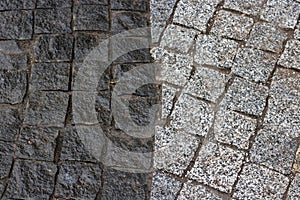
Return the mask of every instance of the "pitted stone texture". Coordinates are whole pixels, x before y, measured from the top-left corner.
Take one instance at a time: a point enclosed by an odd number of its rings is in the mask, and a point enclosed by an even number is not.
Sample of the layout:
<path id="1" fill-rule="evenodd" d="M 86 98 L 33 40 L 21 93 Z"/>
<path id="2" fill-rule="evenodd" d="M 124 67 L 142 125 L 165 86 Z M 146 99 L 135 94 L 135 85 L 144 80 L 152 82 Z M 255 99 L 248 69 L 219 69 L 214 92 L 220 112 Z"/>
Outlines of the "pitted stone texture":
<path id="1" fill-rule="evenodd" d="M 180 189 L 181 183 L 177 180 L 173 178 L 160 173 L 154 173 L 152 182 L 151 195 L 151 200 L 164 200 L 175 199 L 176 194 Z"/>
<path id="2" fill-rule="evenodd" d="M 256 120 L 250 118 L 232 111 L 229 111 L 225 109 L 221 109 L 217 114 L 217 117 L 214 124 L 214 131 L 216 140 L 222 143 L 230 144 L 235 146 L 241 149 L 248 149 L 249 147 L 249 142 L 250 138 L 255 134 L 256 122 Z"/>
<path id="3" fill-rule="evenodd" d="M 254 25 L 250 35 L 250 37 L 247 43 L 247 46 L 250 46 L 254 48 L 258 48 L 264 50 L 273 51 L 271 52 L 279 53 L 283 48 L 283 43 L 287 38 L 287 34 L 280 29 L 269 23 L 259 22 Z"/>
<path id="4" fill-rule="evenodd" d="M 27 72 L 25 71 L 0 71 L 0 103 L 4 103 L 15 104 L 20 103 L 22 102 L 26 92 L 27 84 Z"/>
<path id="5" fill-rule="evenodd" d="M 10 70 L 10 71 L 22 69 L 26 69 L 27 67 L 27 62 L 28 60 L 26 55 L 24 54 L 13 54 L 8 52 L 4 52 L 0 50 L 0 60 L 1 64 L 0 66 L 0 70 L 4 69 L 5 70 Z"/>
<path id="6" fill-rule="evenodd" d="M 162 118 L 167 118 L 171 111 L 173 105 L 173 101 L 175 97 L 176 93 L 177 92 L 180 90 L 173 87 L 169 86 L 165 84 L 162 84 L 162 114 Z"/>
<path id="7" fill-rule="evenodd" d="M 192 57 L 185 55 L 170 53 L 160 48 L 154 48 L 156 49 L 152 49 L 152 55 L 155 60 L 161 64 L 161 74 L 159 78 L 159 80 L 168 82 L 176 85 L 183 86 L 184 86 L 186 82 L 187 82 L 190 75 L 192 69 L 192 65 L 193 61 Z M 176 77 L 176 79 L 173 78 Z"/>
<path id="8" fill-rule="evenodd" d="M 193 185 L 191 181 L 190 181 L 186 183 L 185 182 L 182 189 L 178 197 L 178 200 L 196 200 L 200 199 L 211 200 L 221 200 L 223 199 L 219 196 L 210 191 L 203 186 L 201 185 Z"/>
<path id="9" fill-rule="evenodd" d="M 0 153 L 0 180 L 5 178 L 9 176 L 10 170 L 13 160 L 12 156 L 2 155 Z"/>
<path id="10" fill-rule="evenodd" d="M 114 0 L 110 1 L 111 5 L 111 9 L 122 10 L 129 10 L 146 11 L 147 9 L 147 1 L 143 0 Z"/>
<path id="11" fill-rule="evenodd" d="M 35 0 L 2 0 L 0 3 L 0 10 L 11 10 L 28 9 L 34 9 L 35 5 Z"/>
<path id="12" fill-rule="evenodd" d="M 62 8 L 71 7 L 72 5 L 71 1 L 73 0 L 37 0 L 37 8 Z"/>
<path id="13" fill-rule="evenodd" d="M 206 31 L 207 24 L 209 20 L 212 16 L 214 12 L 216 7 L 220 1 L 221 0 L 191 0 L 193 1 L 187 0 L 180 0 L 175 11 L 173 22 L 181 24 L 190 27 L 192 27 L 201 31 L 204 32 Z"/>
<path id="14" fill-rule="evenodd" d="M 75 7 L 75 11 L 74 15 L 75 15 L 74 25 L 74 29 L 77 30 L 93 30 L 98 31 L 96 30 L 107 31 L 109 30 L 108 6 L 104 5 L 79 5 Z"/>
<path id="15" fill-rule="evenodd" d="M 300 40 L 300 24 L 298 24 L 297 27 L 294 32 L 294 39 L 296 39 Z"/>
<path id="16" fill-rule="evenodd" d="M 9 182 L 7 190 L 5 194 L 5 199 L 29 199 L 33 198 L 38 199 L 48 199 L 51 194 L 53 190 L 54 186 L 55 175 L 57 170 L 57 166 L 51 162 L 29 161 L 21 160 L 17 160 L 14 165 L 13 171 L 12 172 L 12 176 Z"/>
<path id="17" fill-rule="evenodd" d="M 280 24 L 278 25 L 284 28 L 289 28 L 293 29 L 295 27 L 300 11 L 300 3 L 296 2 L 292 0 L 268 0 L 261 17 L 263 19 L 270 22 Z"/>
<path id="18" fill-rule="evenodd" d="M 295 158 L 292 170 L 294 173 L 300 173 L 300 146 L 298 146 L 297 153 L 296 151 Z"/>
<path id="19" fill-rule="evenodd" d="M 151 25 L 151 30 L 152 42 L 154 43 L 158 42 L 158 41 L 163 30 L 166 24 L 166 22 L 171 14 L 173 7 L 175 3 L 175 0 L 166 0 L 162 2 L 161 0 L 150 0 L 150 7 L 151 13 L 150 17 Z"/>
<path id="20" fill-rule="evenodd" d="M 107 5 L 108 4 L 108 0 L 77 0 L 76 3 L 79 4 L 93 4 L 91 5 L 96 4 L 102 4 Z"/>
<path id="21" fill-rule="evenodd" d="M 224 8 L 231 9 L 241 12 L 245 13 L 246 14 L 255 15 L 259 15 L 261 10 L 261 8 L 264 2 L 264 0 L 246 0 L 248 1 L 242 0 L 225 0 L 225 2 L 223 6 Z"/>
<path id="22" fill-rule="evenodd" d="M 30 91 L 43 90 L 68 90 L 68 86 L 70 69 L 70 64 L 64 63 L 35 63 L 33 66 L 32 71 L 32 75 L 30 85 Z"/>
<path id="23" fill-rule="evenodd" d="M 9 141 L 14 141 L 15 139 L 16 133 L 17 135 L 19 131 L 20 121 L 19 115 L 17 109 L 4 108 L 0 108 L 0 122 L 1 120 L 0 127 L 0 140 Z"/>
<path id="24" fill-rule="evenodd" d="M 17 40 L 31 39 L 32 34 L 33 30 L 32 29 L 33 19 L 33 15 L 32 11 L 5 11 L 0 13 L 0 24 L 2 24 L 1 28 L 0 29 L 0 39 L 19 39 Z"/>
<path id="25" fill-rule="evenodd" d="M 14 144 L 13 142 L 9 142 L 0 140 L 0 155 L 5 155 L 6 157 L 6 155 L 10 156 L 13 155 L 14 151 Z M 0 171 L 1 173 L 1 169 Z"/>
<path id="26" fill-rule="evenodd" d="M 289 179 L 283 175 L 263 167 L 258 166 L 253 164 L 246 164 L 243 168 L 233 196 L 234 198 L 241 199 L 282 199 L 283 195 L 286 190 L 289 183 Z"/>
<path id="27" fill-rule="evenodd" d="M 199 100 L 196 99 L 186 94 L 182 94 L 179 98 L 175 105 L 173 113 L 171 115 L 171 123 L 170 121 L 171 126 L 177 129 L 180 129 L 186 132 L 197 135 L 202 136 L 206 136 L 212 124 L 213 118 L 213 112 L 212 107 L 208 104 Z"/>
<path id="28" fill-rule="evenodd" d="M 67 108 L 69 99 L 69 95 L 65 93 L 61 92 L 36 92 L 30 94 L 28 103 L 25 114 L 25 118 L 24 123 L 28 125 L 34 125 L 55 126 L 61 127 L 64 125 Z"/>
<path id="29" fill-rule="evenodd" d="M 178 175 L 182 175 L 184 171 L 188 166 L 193 157 L 196 150 L 200 142 L 199 138 L 190 135 L 183 131 L 179 131 L 169 127 L 156 127 L 155 141 L 154 164 L 154 168 L 162 170 Z"/>
<path id="30" fill-rule="evenodd" d="M 226 11 L 219 11 L 217 15 L 212 28 L 211 30 L 211 34 L 216 34 L 214 35 L 222 36 L 233 39 L 241 40 L 245 40 L 247 39 L 252 27 L 254 22 L 253 19 L 248 17 L 236 14 Z"/>
<path id="31" fill-rule="evenodd" d="M 222 68 L 231 68 L 233 63 L 233 60 L 236 54 L 238 47 L 238 43 L 232 40 L 220 38 L 215 36 L 207 35 L 198 35 L 197 42 L 196 40 L 196 45 L 195 62 L 201 65 L 204 64 L 209 65 L 213 65 Z"/>
<path id="32" fill-rule="evenodd" d="M 94 164 L 78 163 L 70 162 L 66 162 L 61 165 L 56 186 L 55 193 L 55 197 L 67 198 L 74 199 L 94 199 L 100 187 L 101 183 L 101 171 L 100 167 Z"/>
<path id="33" fill-rule="evenodd" d="M 68 33 L 72 32 L 71 27 L 71 23 L 72 17 L 71 8 L 56 8 L 54 9 L 37 9 L 35 12 L 34 27 L 34 31 L 36 34 L 43 33 Z"/>
<path id="34" fill-rule="evenodd" d="M 160 46 L 163 48 L 167 48 L 178 51 L 178 52 L 183 53 L 187 53 L 190 48 L 192 47 L 196 33 L 194 30 L 185 28 L 176 25 L 170 24 L 165 31 L 161 41 Z"/>
<path id="35" fill-rule="evenodd" d="M 275 66 L 277 57 L 272 54 L 259 50 L 250 48 L 240 48 L 234 60 L 234 64 L 232 70 L 233 73 L 238 75 L 246 79 L 256 82 L 261 82 L 265 83 L 268 79 Z"/>
<path id="36" fill-rule="evenodd" d="M 298 40 L 289 40 L 286 45 L 283 53 L 279 59 L 278 64 L 279 64 L 285 67 L 290 68 L 300 69 L 300 41 Z"/>
<path id="37" fill-rule="evenodd" d="M 228 92 L 225 96 L 225 97 L 221 103 L 222 105 L 231 110 L 243 112 L 253 115 L 254 115 L 258 116 L 263 114 L 262 113 L 265 107 L 266 103 L 266 99 L 268 95 L 268 88 L 264 86 L 244 80 L 240 78 L 236 78 L 233 83 L 229 88 Z"/>
<path id="38" fill-rule="evenodd" d="M 219 190 L 223 192 L 229 193 L 232 191 L 232 187 L 234 183 L 238 176 L 244 157 L 244 153 L 240 151 L 230 149 L 221 145 L 209 142 L 203 145 L 201 149 L 193 167 L 187 176 L 192 179 L 208 185 Z"/>
<path id="39" fill-rule="evenodd" d="M 21 133 L 20 133 L 17 145 L 17 150 L 16 155 L 18 158 L 31 159 L 49 161 L 53 161 L 54 159 L 54 155 L 56 144 L 56 139 L 58 135 L 58 130 L 54 128 L 41 128 L 27 127 L 22 129 Z"/>
<path id="40" fill-rule="evenodd" d="M 294 178 L 289 188 L 288 194 L 287 195 L 287 199 L 290 200 L 296 199 L 300 199 L 300 195 L 299 191 L 300 185 L 300 174 L 298 173 L 297 173 Z"/>
<path id="41" fill-rule="evenodd" d="M 186 87 L 182 92 L 187 93 L 197 97 L 200 97 L 204 99 L 209 101 L 216 102 L 223 92 L 224 92 L 226 84 L 229 78 L 226 74 L 222 74 L 214 70 L 206 68 L 196 68 L 196 69 L 193 75 L 189 81 Z"/>
<path id="42" fill-rule="evenodd" d="M 34 49 L 35 57 L 35 61 L 38 62 L 46 62 L 57 61 L 55 62 L 62 61 L 70 61 L 72 57 L 73 39 L 72 35 L 68 35 L 48 36 L 42 36 L 38 37 Z"/>
<path id="43" fill-rule="evenodd" d="M 255 163 L 265 166 L 278 171 L 285 174 L 289 174 L 292 167 L 293 162 L 294 158 L 294 153 L 297 148 L 297 142 L 291 139 L 286 137 L 285 135 L 280 132 L 265 128 L 261 130 L 258 134 L 252 147 L 250 153 L 250 160 Z"/>

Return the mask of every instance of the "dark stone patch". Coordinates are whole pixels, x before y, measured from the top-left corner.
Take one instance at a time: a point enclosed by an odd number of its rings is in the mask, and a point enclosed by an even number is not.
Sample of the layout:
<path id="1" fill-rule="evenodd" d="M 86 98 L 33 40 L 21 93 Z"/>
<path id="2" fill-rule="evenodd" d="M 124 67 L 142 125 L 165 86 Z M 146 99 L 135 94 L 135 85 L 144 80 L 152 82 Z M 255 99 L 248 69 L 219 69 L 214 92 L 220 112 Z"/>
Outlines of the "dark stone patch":
<path id="1" fill-rule="evenodd" d="M 111 117 L 110 102 L 111 96 L 110 91 L 101 91 L 96 94 L 96 98 L 95 107 L 97 114 L 97 118 L 99 122 L 102 126 L 107 126 L 111 125 Z"/>
<path id="2" fill-rule="evenodd" d="M 9 70 L 16 70 L 23 69 L 27 67 L 27 55 L 25 54 L 7 54 L 3 52 L 0 52 L 0 62 L 1 64 L 0 69 Z"/>
<path id="3" fill-rule="evenodd" d="M 12 158 L 11 156 L 7 156 L 3 155 L 0 154 L 0 180 L 9 176 L 10 169 L 12 164 Z"/>
<path id="4" fill-rule="evenodd" d="M 14 150 L 13 144 L 14 145 L 12 142 L 3 141 L 0 140 L 0 155 L 12 155 Z"/>
<path id="5" fill-rule="evenodd" d="M 71 7 L 72 3 L 71 4 L 71 0 L 37 0 L 37 8 L 60 8 Z"/>
<path id="6" fill-rule="evenodd" d="M 26 9 L 34 9 L 35 5 L 35 0 L 1 0 L 0 3 L 0 10 L 9 10 Z"/>
<path id="7" fill-rule="evenodd" d="M 77 0 L 76 3 L 79 4 L 108 4 L 108 1 L 106 0 Z"/>
<path id="8" fill-rule="evenodd" d="M 145 11 L 147 10 L 147 4 L 148 2 L 144 0 L 112 0 L 111 3 L 111 8 L 114 9 L 134 10 Z"/>
<path id="9" fill-rule="evenodd" d="M 1 120 L 0 127 L 0 140 L 9 141 L 14 141 L 15 139 L 16 134 L 18 134 L 20 123 L 20 121 L 19 117 L 18 110 L 14 109 L 4 108 L 0 108 L 0 122 Z"/>

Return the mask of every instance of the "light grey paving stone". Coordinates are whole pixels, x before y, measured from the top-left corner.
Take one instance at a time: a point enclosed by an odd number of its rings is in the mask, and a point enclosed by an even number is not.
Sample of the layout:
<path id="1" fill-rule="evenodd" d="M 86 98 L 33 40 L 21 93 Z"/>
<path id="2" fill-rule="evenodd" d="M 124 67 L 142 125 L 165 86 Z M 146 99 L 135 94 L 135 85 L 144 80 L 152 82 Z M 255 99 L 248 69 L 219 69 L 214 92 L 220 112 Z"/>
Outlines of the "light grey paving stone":
<path id="1" fill-rule="evenodd" d="M 248 37 L 254 22 L 252 18 L 241 15 L 236 14 L 226 11 L 221 10 L 223 11 L 218 12 L 218 13 L 215 19 L 213 26 L 211 30 L 211 34 L 213 34 L 233 39 L 242 40 L 246 40 Z"/>
<path id="2" fill-rule="evenodd" d="M 63 8 L 72 7 L 72 3 L 71 0 L 36 0 L 37 8 Z"/>
<path id="3" fill-rule="evenodd" d="M 214 12 L 216 7 L 220 1 L 221 0 L 191 0 L 193 1 L 187 0 L 180 0 L 175 11 L 173 22 L 181 24 L 190 27 L 192 27 L 201 31 L 206 31 L 207 24 L 209 20 L 212 16 Z"/>
<path id="4" fill-rule="evenodd" d="M 256 82 L 261 82 L 265 83 L 268 79 L 275 66 L 277 57 L 274 55 L 269 53 L 263 52 L 265 51 L 249 48 L 240 48 L 234 60 L 234 64 L 232 70 L 233 73 L 238 75 L 248 80 Z"/>
<path id="5" fill-rule="evenodd" d="M 294 32 L 294 39 L 296 39 L 300 40 L 300 25 L 299 23 L 296 27 L 296 28 Z"/>
<path id="6" fill-rule="evenodd" d="M 184 183 L 183 187 L 178 197 L 178 200 L 196 200 L 200 199 L 211 200 L 222 200 L 222 198 L 211 191 L 205 188 L 204 186 L 200 185 L 193 185 L 191 181 L 186 182 L 188 183 Z"/>
<path id="7" fill-rule="evenodd" d="M 294 173 L 300 173 L 300 146 L 299 144 L 297 151 L 295 155 L 295 158 L 292 170 Z"/>
<path id="8" fill-rule="evenodd" d="M 217 113 L 216 118 L 214 125 L 214 131 L 216 140 L 222 143 L 230 144 L 235 146 L 241 149 L 248 149 L 249 147 L 249 141 L 251 137 L 255 134 L 256 122 L 256 120 L 245 116 L 235 112 L 224 109 L 222 109 Z"/>
<path id="9" fill-rule="evenodd" d="M 223 6 L 224 8 L 231 9 L 247 14 L 254 15 L 259 15 L 261 10 L 261 8 L 264 2 L 264 0 L 246 0 L 248 1 L 242 0 L 225 0 L 225 2 Z"/>
<path id="10" fill-rule="evenodd" d="M 298 40 L 289 40 L 286 45 L 283 53 L 279 59 L 278 64 L 279 64 L 285 67 L 290 68 L 300 69 L 300 41 Z"/>
<path id="11" fill-rule="evenodd" d="M 201 149 L 193 167 L 190 172 L 188 172 L 187 176 L 192 179 L 208 185 L 219 190 L 223 192 L 229 193 L 232 191 L 232 187 L 234 183 L 238 176 L 239 171 L 241 170 L 241 166 L 245 155 L 243 152 L 225 147 L 219 144 L 211 143 L 213 142 L 209 142 L 203 145 Z"/>
<path id="12" fill-rule="evenodd" d="M 173 101 L 176 93 L 177 92 L 180 90 L 173 87 L 169 86 L 165 84 L 162 84 L 162 117 L 163 119 L 168 117 L 168 115 L 169 115 L 173 105 Z"/>
<path id="13" fill-rule="evenodd" d="M 297 142 L 287 137 L 283 133 L 267 128 L 265 128 L 260 131 L 256 137 L 250 152 L 250 160 L 255 163 L 265 166 L 280 172 L 284 174 L 289 174 L 291 170 L 293 163 L 294 157 L 294 153 L 297 148 Z"/>
<path id="14" fill-rule="evenodd" d="M 236 111 L 245 112 L 245 113 L 259 116 L 260 114 L 261 116 L 266 104 L 266 99 L 268 95 L 268 88 L 262 85 L 250 82 L 240 78 L 236 78 L 233 83 L 230 87 L 221 104 L 222 105 L 228 109 Z"/>
<path id="15" fill-rule="evenodd" d="M 196 31 L 175 25 L 171 24 L 166 29 L 163 35 L 160 45 L 163 48 L 167 48 L 178 51 L 178 52 L 183 53 L 187 53 L 190 48 L 192 47 L 196 33 Z"/>
<path id="16" fill-rule="evenodd" d="M 243 167 L 240 177 L 233 195 L 234 198 L 241 199 L 282 199 L 283 195 L 286 190 L 289 183 L 289 179 L 285 176 L 279 173 L 270 170 L 264 167 L 259 166 L 254 164 L 248 164 Z"/>
<path id="17" fill-rule="evenodd" d="M 153 48 L 151 52 L 154 59 L 161 64 L 161 73 L 159 79 L 161 81 L 165 81 L 176 85 L 183 86 L 186 84 L 191 73 L 193 60 L 191 56 L 172 53 L 160 48 Z"/>
<path id="18" fill-rule="evenodd" d="M 233 60 L 236 54 L 238 47 L 238 43 L 235 42 L 235 41 L 214 36 L 208 35 L 198 35 L 198 37 L 196 41 L 196 51 L 194 61 L 199 64 L 213 65 L 222 68 L 231 68 L 233 63 Z"/>
<path id="19" fill-rule="evenodd" d="M 28 62 L 27 55 L 25 54 L 12 54 L 0 51 L 0 60 L 1 64 L 0 66 L 0 70 L 4 69 L 5 70 L 10 70 L 10 71 L 22 69 L 26 69 L 27 67 L 27 60 Z"/>
<path id="20" fill-rule="evenodd" d="M 293 200 L 300 199 L 300 191 L 299 193 L 300 187 L 300 174 L 298 173 L 297 173 L 294 178 L 290 186 L 287 196 L 287 200 Z"/>
<path id="21" fill-rule="evenodd" d="M 181 176 L 186 168 L 187 168 L 189 164 L 192 159 L 201 139 L 191 135 L 190 135 L 183 131 L 180 131 L 170 127 L 156 127 L 155 141 L 154 164 L 154 168 L 166 171 Z"/>
<path id="22" fill-rule="evenodd" d="M 151 195 L 150 199 L 153 200 L 168 200 L 175 199 L 176 193 L 179 191 L 181 183 L 177 180 L 171 177 L 169 177 L 163 174 L 155 172 L 153 176 L 151 191 Z"/>
<path id="23" fill-rule="evenodd" d="M 270 23 L 261 22 L 257 22 L 254 26 L 251 32 L 250 37 L 247 43 L 247 46 L 250 46 L 254 48 L 258 48 L 264 50 L 273 51 L 271 52 L 279 53 L 283 48 L 283 42 L 287 39 L 287 35 L 285 32 L 278 28 L 274 25 Z"/>
<path id="24" fill-rule="evenodd" d="M 193 75 L 189 81 L 183 92 L 191 94 L 197 97 L 200 97 L 209 101 L 216 102 L 220 95 L 224 92 L 226 84 L 229 78 L 228 75 L 226 75 L 214 70 L 206 68 L 196 68 L 196 69 Z"/>
<path id="25" fill-rule="evenodd" d="M 199 100 L 196 99 L 186 94 L 182 94 L 179 98 L 175 105 L 173 113 L 171 115 L 171 123 L 170 121 L 171 126 L 177 129 L 180 129 L 186 132 L 197 135 L 202 136 L 208 135 L 207 134 L 212 124 L 213 118 L 213 112 L 212 107 L 208 104 Z"/>
<path id="26" fill-rule="evenodd" d="M 268 0 L 261 17 L 263 19 L 270 22 L 279 24 L 281 27 L 285 28 L 289 28 L 293 29 L 295 27 L 300 11 L 300 3 L 296 2 L 292 0 Z"/>
<path id="27" fill-rule="evenodd" d="M 176 1 L 174 0 L 163 0 L 165 1 L 157 0 L 150 0 L 150 8 L 151 12 L 150 16 L 151 26 L 151 33 L 152 41 L 153 43 L 157 43 L 159 40 L 159 38 L 163 30 L 166 25 L 166 22 L 171 14 L 173 8 Z"/>

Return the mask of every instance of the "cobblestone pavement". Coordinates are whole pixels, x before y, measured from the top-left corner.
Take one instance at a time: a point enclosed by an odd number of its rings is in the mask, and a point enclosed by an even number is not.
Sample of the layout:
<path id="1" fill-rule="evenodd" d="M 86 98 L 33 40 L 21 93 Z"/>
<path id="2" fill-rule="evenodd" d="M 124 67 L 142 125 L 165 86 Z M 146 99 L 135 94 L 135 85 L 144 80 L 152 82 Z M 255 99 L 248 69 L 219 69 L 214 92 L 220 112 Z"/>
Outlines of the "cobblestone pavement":
<path id="1" fill-rule="evenodd" d="M 68 200 L 75 199 L 93 200 L 106 199 L 112 200 L 177 199 L 300 199 L 300 18 L 300 0 L 81 0 L 0 0 L 0 112 L 0 199 Z M 116 91 L 121 102 L 126 102 L 130 118 L 139 127 L 147 127 L 152 118 L 151 107 L 158 104 L 162 108 L 155 126 L 155 135 L 151 137 L 131 135 L 127 130 L 130 122 L 122 123 L 118 121 L 127 110 L 116 110 L 113 100 Z M 134 86 L 126 86 L 126 81 L 138 82 L 145 79 L 141 65 L 159 63 L 161 68 L 159 72 L 146 74 L 148 79 L 159 79 L 154 83 L 145 84 L 135 89 L 133 93 L 126 93 Z M 101 65 L 102 59 L 107 59 L 108 67 L 97 81 L 93 90 L 89 87 L 94 75 L 84 69 L 86 62 L 91 66 Z M 132 35 L 112 37 L 127 30 L 151 27 L 152 44 L 147 33 L 136 32 Z M 140 44 L 144 47 L 119 56 L 118 52 L 124 44 Z M 88 59 L 93 49 L 99 46 L 108 53 L 100 59 Z M 95 111 L 96 119 L 88 113 L 76 114 L 76 109 L 83 111 L 90 109 Z M 83 75 L 83 84 L 78 85 L 77 78 Z M 99 126 L 105 135 L 98 134 Z M 84 101 L 80 102 L 75 97 L 82 97 Z M 127 76 L 131 72 L 134 76 Z"/>

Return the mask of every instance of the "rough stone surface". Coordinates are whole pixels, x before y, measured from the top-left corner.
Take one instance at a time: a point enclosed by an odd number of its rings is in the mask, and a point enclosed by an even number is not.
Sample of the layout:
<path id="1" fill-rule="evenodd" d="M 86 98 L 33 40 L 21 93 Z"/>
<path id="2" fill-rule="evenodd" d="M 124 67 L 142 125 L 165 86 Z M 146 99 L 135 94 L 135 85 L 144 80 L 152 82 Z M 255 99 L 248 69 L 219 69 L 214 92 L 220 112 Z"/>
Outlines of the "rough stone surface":
<path id="1" fill-rule="evenodd" d="M 217 15 L 210 33 L 220 36 L 223 36 L 228 38 L 240 40 L 244 40 L 247 39 L 252 27 L 254 22 L 252 18 L 247 17 L 228 12 L 229 11 L 220 11 Z"/>
<path id="2" fill-rule="evenodd" d="M 2 0 L 0 3 L 0 10 L 11 10 L 28 9 L 33 9 L 35 6 L 35 0 Z"/>
<path id="3" fill-rule="evenodd" d="M 14 151 L 14 143 L 6 141 L 4 141 L 0 140 L 0 155 L 9 156 L 13 155 Z"/>
<path id="4" fill-rule="evenodd" d="M 234 198 L 243 199 L 282 199 L 283 195 L 287 188 L 289 181 L 289 179 L 283 175 L 263 167 L 258 166 L 253 164 L 248 164 L 243 167 L 240 177 L 233 195 Z"/>
<path id="5" fill-rule="evenodd" d="M 289 40 L 287 43 L 283 53 L 279 59 L 278 64 L 279 64 L 285 67 L 290 68 L 300 69 L 300 41 L 298 40 Z"/>
<path id="6" fill-rule="evenodd" d="M 287 199 L 290 200 L 295 199 L 299 199 L 300 197 L 299 189 L 300 187 L 300 174 L 298 173 L 297 173 L 294 178 L 289 188 L 288 197 Z"/>
<path id="7" fill-rule="evenodd" d="M 225 90 L 225 86 L 227 82 L 229 77 L 214 70 L 206 68 L 196 68 L 196 69 L 193 75 L 189 81 L 183 92 L 202 98 L 209 101 L 216 102 L 217 100 Z"/>
<path id="8" fill-rule="evenodd" d="M 197 135 L 202 136 L 208 135 L 207 134 L 212 124 L 213 117 L 213 113 L 212 109 L 210 105 L 206 103 L 196 99 L 186 94 L 182 94 L 179 98 L 175 105 L 174 111 L 171 115 L 171 123 L 170 121 L 171 126 L 177 129 L 181 129 L 186 132 Z"/>
<path id="9" fill-rule="evenodd" d="M 55 194 L 56 197 L 76 199 L 94 199 L 96 196 L 101 184 L 101 171 L 100 167 L 94 164 L 76 163 L 66 162 L 61 165 L 56 187 Z"/>
<path id="10" fill-rule="evenodd" d="M 71 0 L 37 0 L 37 8 L 62 8 L 71 7 L 72 3 L 71 5 Z"/>
<path id="11" fill-rule="evenodd" d="M 0 129 L 0 140 L 9 141 L 14 141 L 15 139 L 15 137 L 18 132 L 20 124 L 20 120 L 19 116 L 18 111 L 17 109 L 4 108 L 0 108 L 0 122 L 1 120 Z"/>
<path id="12" fill-rule="evenodd" d="M 111 3 L 111 9 L 122 10 L 131 10 L 146 11 L 148 6 L 147 5 L 147 1 L 143 0 L 112 0 Z"/>
<path id="13" fill-rule="evenodd" d="M 180 90 L 177 89 L 172 87 L 165 84 L 163 84 L 162 87 L 162 118 L 167 118 L 170 113 L 173 106 L 173 101 L 175 97 L 176 92 Z"/>
<path id="14" fill-rule="evenodd" d="M 196 42 L 196 51 L 194 61 L 199 64 L 213 65 L 222 68 L 231 68 L 232 66 L 233 60 L 236 54 L 238 48 L 238 44 L 234 41 L 233 40 L 225 39 L 209 35 L 199 35 Z"/>
<path id="15" fill-rule="evenodd" d="M 300 24 L 298 24 L 297 27 L 294 32 L 294 39 L 296 39 L 300 40 Z"/>
<path id="16" fill-rule="evenodd" d="M 63 126 L 64 124 L 67 108 L 69 99 L 69 95 L 65 93 L 61 92 L 47 92 L 39 93 L 41 92 L 36 92 L 29 95 L 29 101 L 27 106 L 25 120 L 25 124 L 32 125 L 58 126 Z"/>
<path id="17" fill-rule="evenodd" d="M 198 181 L 208 185 L 221 191 L 230 193 L 233 185 L 238 176 L 238 172 L 240 171 L 243 160 L 245 155 L 243 152 L 231 149 L 227 147 L 209 142 L 207 142 L 201 149 L 193 167 L 187 176 L 190 178 Z"/>
<path id="18" fill-rule="evenodd" d="M 240 48 L 235 58 L 234 63 L 232 70 L 233 73 L 238 75 L 246 79 L 257 82 L 266 82 L 271 74 L 275 66 L 276 62 L 276 58 L 273 54 L 267 53 L 263 51 L 250 48 Z"/>
<path id="19" fill-rule="evenodd" d="M 246 0 L 248 1 L 240 0 L 225 0 L 225 2 L 223 6 L 224 8 L 231 9 L 248 14 L 255 15 L 259 15 L 261 10 L 261 6 L 263 5 L 264 1 L 265 0 Z"/>
<path id="20" fill-rule="evenodd" d="M 26 55 L 24 54 L 13 54 L 13 53 L 0 51 L 0 59 L 1 63 L 0 70 L 16 70 L 25 69 L 27 66 L 27 62 L 28 60 Z"/>
<path id="21" fill-rule="evenodd" d="M 248 149 L 249 145 L 249 141 L 251 137 L 255 134 L 256 122 L 256 120 L 250 118 L 232 111 L 224 110 L 226 109 L 222 109 L 217 113 L 216 117 L 217 115 L 214 125 L 214 131 L 216 140 L 222 143 L 230 144 L 235 146 L 241 149 Z"/>
<path id="22" fill-rule="evenodd" d="M 11 166 L 13 161 L 12 156 L 1 155 L 0 153 L 0 179 L 3 179 L 9 176 Z"/>
<path id="23" fill-rule="evenodd" d="M 89 5 L 89 4 L 93 5 L 94 4 L 102 4 L 107 5 L 108 4 L 108 0 L 77 0 L 77 2 L 76 3 L 80 5 L 83 4 L 84 5 L 85 4 Z"/>

